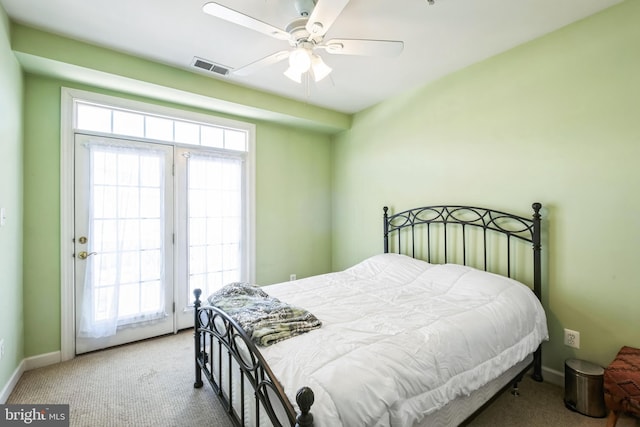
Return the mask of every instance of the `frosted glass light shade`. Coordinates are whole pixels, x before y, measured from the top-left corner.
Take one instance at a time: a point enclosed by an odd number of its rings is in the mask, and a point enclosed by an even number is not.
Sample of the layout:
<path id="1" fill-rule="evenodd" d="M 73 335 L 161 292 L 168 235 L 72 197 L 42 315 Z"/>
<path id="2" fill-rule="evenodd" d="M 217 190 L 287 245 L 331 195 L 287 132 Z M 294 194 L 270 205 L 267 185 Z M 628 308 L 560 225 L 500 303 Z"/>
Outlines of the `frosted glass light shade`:
<path id="1" fill-rule="evenodd" d="M 311 65 L 315 81 L 318 82 L 320 81 L 330 74 L 332 70 L 332 68 L 326 65 L 320 56 L 313 54 L 311 58 Z"/>
<path id="2" fill-rule="evenodd" d="M 292 51 L 289 57 L 289 63 L 290 67 L 301 73 L 303 73 L 309 70 L 311 66 L 311 54 L 308 49 L 304 48 L 297 48 Z"/>
<path id="3" fill-rule="evenodd" d="M 289 56 L 289 66 L 284 74 L 290 79 L 298 83 L 302 83 L 302 75 L 311 70 L 315 81 L 317 82 L 323 79 L 331 73 L 332 69 L 326 65 L 320 56 L 312 53 L 310 49 L 301 47 L 299 47 L 292 51 Z"/>
<path id="4" fill-rule="evenodd" d="M 298 71 L 292 67 L 290 66 L 284 73 L 287 77 L 295 82 L 300 83 L 302 82 L 301 77 L 303 73 Z"/>

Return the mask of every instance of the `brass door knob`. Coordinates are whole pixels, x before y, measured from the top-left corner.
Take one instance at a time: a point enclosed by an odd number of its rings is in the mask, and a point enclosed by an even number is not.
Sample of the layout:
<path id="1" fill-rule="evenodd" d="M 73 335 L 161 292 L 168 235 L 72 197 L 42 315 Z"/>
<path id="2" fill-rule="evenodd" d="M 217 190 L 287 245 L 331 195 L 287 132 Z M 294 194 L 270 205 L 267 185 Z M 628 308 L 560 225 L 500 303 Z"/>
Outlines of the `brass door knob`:
<path id="1" fill-rule="evenodd" d="M 88 253 L 85 251 L 83 251 L 78 253 L 78 258 L 83 259 L 83 260 L 89 257 L 89 256 L 97 254 L 96 252 L 92 252 Z"/>

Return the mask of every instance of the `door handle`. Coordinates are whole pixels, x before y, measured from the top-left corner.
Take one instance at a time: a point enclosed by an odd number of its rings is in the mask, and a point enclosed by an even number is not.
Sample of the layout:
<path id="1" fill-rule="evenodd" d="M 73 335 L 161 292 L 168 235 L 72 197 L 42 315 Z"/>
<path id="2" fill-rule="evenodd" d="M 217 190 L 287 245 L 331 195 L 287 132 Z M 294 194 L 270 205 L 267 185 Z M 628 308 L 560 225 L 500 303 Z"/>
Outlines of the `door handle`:
<path id="1" fill-rule="evenodd" d="M 78 253 L 78 258 L 83 259 L 83 260 L 89 257 L 89 256 L 97 254 L 97 252 L 93 252 L 87 253 L 86 251 L 82 251 Z"/>

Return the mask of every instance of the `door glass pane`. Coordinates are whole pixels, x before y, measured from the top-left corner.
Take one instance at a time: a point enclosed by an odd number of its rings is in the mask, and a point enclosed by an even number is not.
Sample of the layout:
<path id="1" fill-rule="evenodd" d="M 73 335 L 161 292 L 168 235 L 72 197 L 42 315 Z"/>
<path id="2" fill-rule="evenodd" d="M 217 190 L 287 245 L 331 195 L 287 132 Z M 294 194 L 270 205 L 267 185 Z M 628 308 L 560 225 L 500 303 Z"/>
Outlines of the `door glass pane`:
<path id="1" fill-rule="evenodd" d="M 191 153 L 188 159 L 188 222 L 189 254 L 188 258 L 189 296 L 197 288 L 201 288 L 204 295 L 208 295 L 228 283 L 241 280 L 241 265 L 240 261 L 243 238 L 242 218 L 243 212 L 242 204 L 243 184 L 243 164 L 242 159 L 217 157 Z"/>
<path id="2" fill-rule="evenodd" d="M 90 196 L 92 209 L 89 214 L 89 234 L 90 250 L 96 254 L 88 258 L 87 295 L 93 295 L 93 300 L 88 306 L 94 313 L 86 317 L 96 323 L 113 323 L 115 327 L 165 317 L 164 284 L 164 201 L 162 196 L 164 189 L 165 152 L 160 150 L 91 143 L 89 147 L 91 167 L 90 172 Z"/>

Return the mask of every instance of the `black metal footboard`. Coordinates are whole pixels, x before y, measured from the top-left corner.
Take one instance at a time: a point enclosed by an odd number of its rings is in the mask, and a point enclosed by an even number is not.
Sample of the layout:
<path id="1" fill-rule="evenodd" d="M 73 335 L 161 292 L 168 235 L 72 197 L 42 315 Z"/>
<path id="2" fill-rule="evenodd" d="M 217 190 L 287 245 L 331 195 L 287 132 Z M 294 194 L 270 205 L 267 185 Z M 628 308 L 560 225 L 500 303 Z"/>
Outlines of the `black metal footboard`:
<path id="1" fill-rule="evenodd" d="M 242 328 L 222 310 L 212 306 L 203 306 L 200 300 L 202 291 L 197 288 L 194 292 L 195 322 L 194 336 L 195 352 L 195 389 L 203 386 L 202 374 L 206 378 L 222 403 L 234 425 L 239 426 L 259 426 L 261 418 L 266 416 L 274 426 L 313 427 L 313 417 L 309 411 L 314 399 L 313 391 L 305 386 L 297 392 L 296 401 L 301 411 L 298 415 L 260 352 Z"/>

